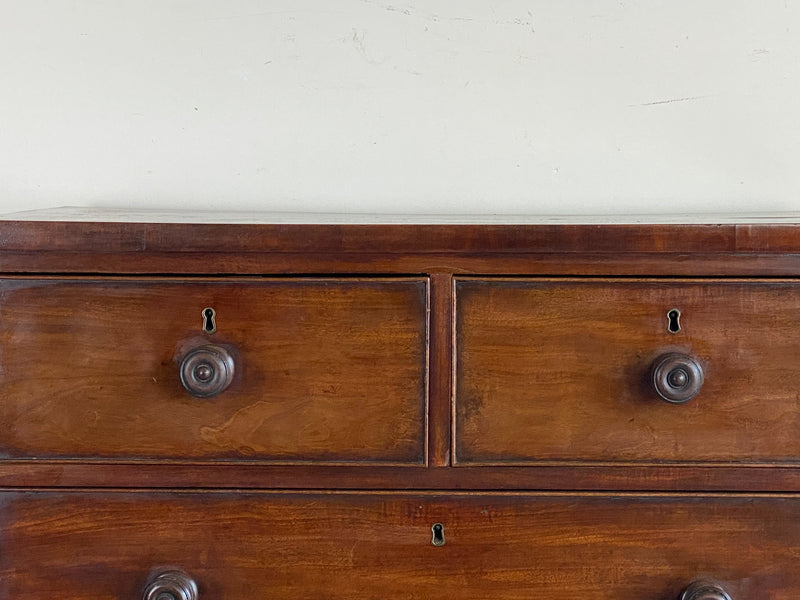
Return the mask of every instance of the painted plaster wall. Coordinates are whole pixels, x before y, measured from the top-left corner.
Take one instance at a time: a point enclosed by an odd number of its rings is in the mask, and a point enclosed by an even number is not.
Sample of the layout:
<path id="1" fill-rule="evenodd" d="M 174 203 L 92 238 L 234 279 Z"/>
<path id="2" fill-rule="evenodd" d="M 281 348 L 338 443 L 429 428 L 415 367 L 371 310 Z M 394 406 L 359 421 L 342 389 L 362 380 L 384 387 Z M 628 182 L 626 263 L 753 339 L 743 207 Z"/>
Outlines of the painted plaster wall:
<path id="1" fill-rule="evenodd" d="M 800 199 L 800 2 L 785 0 L 559 1 L 257 0 L 0 0 L 0 208 L 3 212 L 61 205 L 246 210 L 466 213 L 619 213 L 799 210 Z"/>

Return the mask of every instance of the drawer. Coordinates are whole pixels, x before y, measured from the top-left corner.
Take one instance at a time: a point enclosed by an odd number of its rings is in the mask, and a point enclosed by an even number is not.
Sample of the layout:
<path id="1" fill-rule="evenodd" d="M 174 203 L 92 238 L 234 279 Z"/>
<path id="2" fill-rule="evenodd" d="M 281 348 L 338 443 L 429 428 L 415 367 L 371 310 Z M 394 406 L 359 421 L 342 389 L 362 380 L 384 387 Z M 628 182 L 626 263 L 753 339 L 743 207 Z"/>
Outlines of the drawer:
<path id="1" fill-rule="evenodd" d="M 459 278 L 456 283 L 455 459 L 458 464 L 521 464 L 586 461 L 591 462 L 797 463 L 800 456 L 800 286 L 796 281 L 768 280 L 500 279 Z"/>
<path id="2" fill-rule="evenodd" d="M 295 462 L 421 464 L 425 462 L 427 385 L 427 282 L 426 278 L 364 279 L 250 279 L 56 278 L 8 278 L 0 281 L 0 453 L 9 458 L 236 460 Z"/>
<path id="3" fill-rule="evenodd" d="M 800 496 L 551 495 L 325 493 L 308 495 L 269 493 L 31 492 L 8 492 L 0 495 L 0 592 L 2 598 L 47 598 L 51 600 L 142 598 L 147 585 L 175 586 L 159 575 L 176 570 L 195 583 L 199 599 L 273 598 L 278 599 L 406 599 L 431 598 L 519 600 L 544 596 L 553 600 L 585 598 L 676 600 L 683 589 L 698 579 L 714 579 L 733 600 L 794 600 L 800 596 Z M 444 545 L 433 546 L 432 527 L 440 523 Z"/>

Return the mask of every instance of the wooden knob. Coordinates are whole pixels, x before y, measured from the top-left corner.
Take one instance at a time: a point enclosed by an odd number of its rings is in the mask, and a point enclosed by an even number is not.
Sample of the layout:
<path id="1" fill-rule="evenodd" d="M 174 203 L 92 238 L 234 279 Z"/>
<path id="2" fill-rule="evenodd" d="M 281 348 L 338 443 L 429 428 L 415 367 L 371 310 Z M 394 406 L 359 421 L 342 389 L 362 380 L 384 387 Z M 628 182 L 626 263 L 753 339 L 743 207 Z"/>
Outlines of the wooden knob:
<path id="1" fill-rule="evenodd" d="M 689 401 L 699 393 L 704 381 L 704 373 L 702 367 L 698 361 L 690 356 L 678 353 L 670 353 L 661 356 L 654 362 L 652 370 L 652 381 L 656 393 L 667 402 L 680 404 Z"/>
<path id="2" fill-rule="evenodd" d="M 183 572 L 178 570 L 168 570 L 160 573 L 148 584 L 144 591 L 143 600 L 198 600 L 198 591 L 196 583 L 190 576 Z"/>
<path id="3" fill-rule="evenodd" d="M 180 369 L 180 379 L 185 389 L 192 395 L 199 398 L 209 398 L 217 395 L 226 389 L 233 380 L 234 370 L 234 362 L 232 357 L 226 349 L 215 345 L 205 345 L 192 350 L 185 355 L 181 362 Z"/>
<path id="4" fill-rule="evenodd" d="M 691 583 L 684 591 L 679 600 L 732 600 L 730 596 L 718 583 L 707 580 L 700 580 Z"/>

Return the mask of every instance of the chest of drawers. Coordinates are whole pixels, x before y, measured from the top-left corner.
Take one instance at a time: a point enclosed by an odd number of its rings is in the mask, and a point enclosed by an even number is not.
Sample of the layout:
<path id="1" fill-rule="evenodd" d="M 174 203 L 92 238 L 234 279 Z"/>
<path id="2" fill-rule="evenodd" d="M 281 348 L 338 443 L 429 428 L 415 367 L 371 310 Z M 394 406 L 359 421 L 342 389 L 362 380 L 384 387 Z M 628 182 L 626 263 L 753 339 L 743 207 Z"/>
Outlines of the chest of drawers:
<path id="1" fill-rule="evenodd" d="M 606 222 L 418 223 L 283 216 L 243 220 L 62 210 L 0 220 L 0 598 L 183 600 L 265 598 L 520 600 L 542 596 L 556 600 L 796 600 L 800 595 L 800 226 L 791 216 Z"/>

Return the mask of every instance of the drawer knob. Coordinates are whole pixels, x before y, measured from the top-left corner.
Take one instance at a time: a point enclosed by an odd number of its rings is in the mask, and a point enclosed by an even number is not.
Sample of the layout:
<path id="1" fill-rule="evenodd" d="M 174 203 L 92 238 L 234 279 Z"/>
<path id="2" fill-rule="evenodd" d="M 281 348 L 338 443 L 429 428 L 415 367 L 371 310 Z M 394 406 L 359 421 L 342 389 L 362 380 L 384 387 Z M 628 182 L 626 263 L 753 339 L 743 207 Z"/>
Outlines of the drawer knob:
<path id="1" fill-rule="evenodd" d="M 197 600 L 198 596 L 198 591 L 196 583 L 190 576 L 183 572 L 178 570 L 169 570 L 159 574 L 147 585 L 143 596 L 143 600 Z"/>
<path id="2" fill-rule="evenodd" d="M 192 350 L 185 355 L 180 366 L 180 379 L 185 389 L 192 395 L 199 398 L 208 398 L 218 395 L 228 387 L 233 379 L 234 369 L 234 362 L 232 357 L 226 349 L 215 345 L 205 345 Z"/>
<path id="3" fill-rule="evenodd" d="M 695 397 L 699 392 L 704 380 L 704 373 L 702 367 L 698 361 L 690 356 L 678 353 L 670 353 L 661 356 L 653 363 L 652 378 L 654 388 L 658 395 L 667 402 L 680 404 L 688 401 Z"/>
<path id="4" fill-rule="evenodd" d="M 704 580 L 700 580 L 692 583 L 686 588 L 680 598 L 680 600 L 731 600 L 730 595 L 718 584 L 712 581 Z"/>

